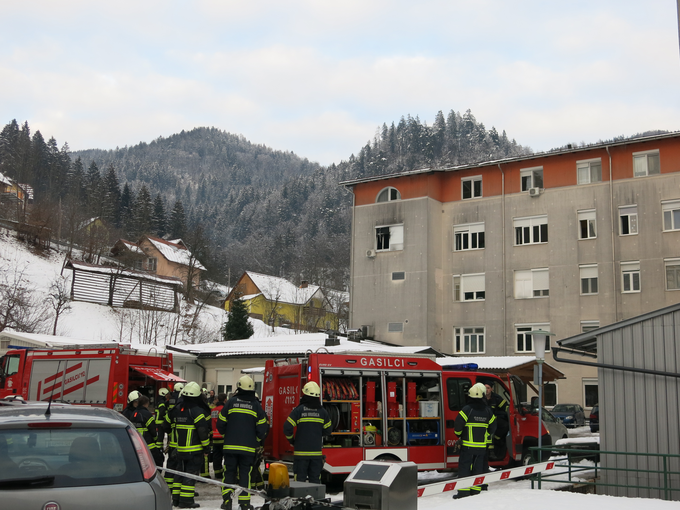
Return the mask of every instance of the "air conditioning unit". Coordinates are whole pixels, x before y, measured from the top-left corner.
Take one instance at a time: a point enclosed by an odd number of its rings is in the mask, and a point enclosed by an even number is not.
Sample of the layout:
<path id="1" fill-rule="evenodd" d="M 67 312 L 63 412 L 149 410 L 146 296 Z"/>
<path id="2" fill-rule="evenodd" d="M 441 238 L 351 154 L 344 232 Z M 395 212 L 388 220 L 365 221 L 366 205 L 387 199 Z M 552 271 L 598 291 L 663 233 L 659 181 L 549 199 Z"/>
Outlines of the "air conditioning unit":
<path id="1" fill-rule="evenodd" d="M 529 195 L 533 197 L 539 196 L 541 191 L 541 189 L 537 187 L 532 187 L 534 188 L 529 188 Z"/>
<path id="2" fill-rule="evenodd" d="M 373 325 L 362 325 L 360 329 L 361 329 L 362 334 L 362 338 L 367 339 L 373 339 L 374 337 Z"/>
<path id="3" fill-rule="evenodd" d="M 374 249 L 368 249 L 366 252 L 366 257 L 369 258 L 375 258 L 377 254 L 376 250 Z"/>

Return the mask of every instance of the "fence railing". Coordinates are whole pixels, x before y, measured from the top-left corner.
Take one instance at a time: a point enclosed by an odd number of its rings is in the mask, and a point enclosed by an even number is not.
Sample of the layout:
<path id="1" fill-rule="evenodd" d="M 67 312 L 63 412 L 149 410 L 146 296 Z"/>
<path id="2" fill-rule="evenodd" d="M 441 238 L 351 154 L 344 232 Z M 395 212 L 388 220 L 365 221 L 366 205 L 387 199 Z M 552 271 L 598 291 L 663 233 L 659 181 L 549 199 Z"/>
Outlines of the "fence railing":
<path id="1" fill-rule="evenodd" d="M 637 494 L 638 497 L 656 497 L 666 500 L 680 500 L 680 454 L 664 454 L 608 451 L 562 446 L 548 446 L 540 448 L 531 446 L 532 458 L 537 460 L 540 450 L 544 459 L 548 454 L 556 464 L 556 469 L 548 474 L 539 473 L 531 478 L 531 487 L 541 489 L 542 482 L 549 482 L 598 487 L 613 487 L 628 491 L 632 489 L 643 491 L 644 495 Z M 606 460 L 604 467 L 599 459 L 606 456 Z M 638 467 L 622 467 L 632 463 Z M 647 464 L 643 469 L 639 464 Z M 593 465 L 584 462 L 589 460 Z M 627 459 L 635 459 L 634 463 Z"/>

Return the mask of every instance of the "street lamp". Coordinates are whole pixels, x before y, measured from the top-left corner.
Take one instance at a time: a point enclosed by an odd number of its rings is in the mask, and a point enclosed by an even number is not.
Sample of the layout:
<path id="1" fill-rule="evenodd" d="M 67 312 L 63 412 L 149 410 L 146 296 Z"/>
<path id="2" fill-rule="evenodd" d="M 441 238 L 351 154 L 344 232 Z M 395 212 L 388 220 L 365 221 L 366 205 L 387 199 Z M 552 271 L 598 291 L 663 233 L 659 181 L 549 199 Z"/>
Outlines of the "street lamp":
<path id="1" fill-rule="evenodd" d="M 542 460 L 542 454 L 541 450 L 542 446 L 542 411 L 543 389 L 543 365 L 545 358 L 546 349 L 548 346 L 549 336 L 555 336 L 555 334 L 545 331 L 539 329 L 531 332 L 538 370 L 538 436 L 539 460 Z"/>

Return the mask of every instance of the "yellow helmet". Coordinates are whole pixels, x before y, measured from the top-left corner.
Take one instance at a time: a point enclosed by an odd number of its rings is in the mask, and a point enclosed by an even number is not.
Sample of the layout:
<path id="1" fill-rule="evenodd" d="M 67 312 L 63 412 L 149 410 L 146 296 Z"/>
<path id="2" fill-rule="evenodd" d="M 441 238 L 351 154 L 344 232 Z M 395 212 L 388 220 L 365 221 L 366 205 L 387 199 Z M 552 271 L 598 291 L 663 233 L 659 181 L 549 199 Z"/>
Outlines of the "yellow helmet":
<path id="1" fill-rule="evenodd" d="M 486 394 L 486 388 L 484 384 L 480 383 L 477 383 L 471 387 L 469 391 L 469 396 L 472 398 L 483 398 Z"/>
<path id="2" fill-rule="evenodd" d="M 238 388 L 249 391 L 254 391 L 255 389 L 255 384 L 253 380 L 250 376 L 246 375 L 243 375 L 239 380 L 237 386 Z"/>
<path id="3" fill-rule="evenodd" d="M 138 400 L 141 395 L 138 391 L 134 390 L 128 394 L 128 403 Z"/>
<path id="4" fill-rule="evenodd" d="M 174 384 L 173 389 L 174 391 L 181 392 L 184 387 L 184 383 L 178 382 Z"/>
<path id="5" fill-rule="evenodd" d="M 182 390 L 181 395 L 192 397 L 197 397 L 201 395 L 201 389 L 198 383 L 192 381 L 187 384 Z"/>
<path id="6" fill-rule="evenodd" d="M 169 391 L 167 388 L 161 388 L 158 392 L 159 396 L 163 397 L 167 395 L 168 395 Z"/>
<path id="7" fill-rule="evenodd" d="M 319 385 L 315 382 L 313 381 L 309 381 L 311 382 L 306 383 L 304 387 L 303 388 L 303 394 L 313 397 L 320 397 L 320 393 L 321 394 Z"/>

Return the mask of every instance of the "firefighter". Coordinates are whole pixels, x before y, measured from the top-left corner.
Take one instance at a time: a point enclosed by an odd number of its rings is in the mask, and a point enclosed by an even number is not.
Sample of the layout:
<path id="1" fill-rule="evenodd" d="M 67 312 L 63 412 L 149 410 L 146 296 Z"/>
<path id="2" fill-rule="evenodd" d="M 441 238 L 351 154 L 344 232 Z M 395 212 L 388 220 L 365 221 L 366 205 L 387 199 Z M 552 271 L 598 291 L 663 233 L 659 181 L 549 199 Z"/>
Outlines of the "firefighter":
<path id="1" fill-rule="evenodd" d="M 206 414 L 201 402 L 201 389 L 197 382 L 190 382 L 183 388 L 180 399 L 168 413 L 170 422 L 174 424 L 176 440 L 176 453 L 179 466 L 177 470 L 190 474 L 198 475 L 202 466 L 204 455 L 207 455 L 209 448 L 210 429 L 209 414 Z M 180 508 L 197 508 L 201 506 L 194 501 L 195 493 L 195 479 L 176 475 L 173 484 L 173 504 L 177 503 Z M 180 484 L 179 497 L 175 499 L 175 488 Z"/>
<path id="2" fill-rule="evenodd" d="M 487 446 L 496 429 L 495 417 L 492 410 L 484 401 L 486 389 L 482 383 L 477 383 L 469 389 L 470 403 L 461 410 L 454 422 L 454 432 L 460 439 L 462 443 L 459 462 L 458 478 L 463 478 L 471 475 L 482 474 L 484 470 L 484 462 L 487 450 Z M 478 495 L 482 489 L 479 485 L 474 487 L 459 489 L 452 499 L 458 499 L 473 495 Z"/>
<path id="3" fill-rule="evenodd" d="M 128 420 L 132 421 L 132 417 L 137 408 L 138 404 L 138 400 L 141 395 L 138 391 L 134 390 L 128 394 L 128 403 L 126 408 L 122 411 L 122 415 L 126 417 Z"/>
<path id="4" fill-rule="evenodd" d="M 295 480 L 301 482 L 320 483 L 320 475 L 324 464 L 322 447 L 324 436 L 330 435 L 332 426 L 331 420 L 327 411 L 322 407 L 320 397 L 321 393 L 319 386 L 316 382 L 310 381 L 303 388 L 300 403 L 290 414 L 283 426 L 284 434 L 294 449 L 294 459 L 293 468 Z"/>
<path id="5" fill-rule="evenodd" d="M 487 403 L 491 408 L 496 418 L 496 431 L 492 439 L 493 451 L 496 459 L 504 459 L 507 449 L 506 442 L 506 438 L 509 428 L 508 402 L 500 395 L 492 391 L 492 385 L 488 383 L 485 384 L 486 392 L 485 399 Z"/>
<path id="6" fill-rule="evenodd" d="M 148 408 L 150 400 L 145 395 L 141 395 L 137 400 L 138 404 L 134 411 L 130 420 L 140 434 L 144 438 L 157 466 L 163 464 L 163 454 L 161 449 L 157 445 L 157 429 L 155 421 L 155 416 L 150 412 Z"/>
<path id="7" fill-rule="evenodd" d="M 159 459 L 156 459 L 157 466 L 163 466 L 164 458 L 163 454 L 165 433 L 163 424 L 165 420 L 165 416 L 167 412 L 167 397 L 170 391 L 166 388 L 161 388 L 158 392 L 158 403 L 155 409 L 155 421 L 157 433 L 156 442 L 156 447 L 160 454 Z"/>
<path id="8" fill-rule="evenodd" d="M 211 427 L 210 436 L 211 434 L 210 443 L 209 455 L 205 457 L 201 472 L 201 476 L 206 478 L 210 478 L 210 472 L 209 467 L 212 460 L 212 425 Z M 202 388 L 201 393 L 201 400 L 204 408 L 207 413 L 207 416 L 212 416 L 212 410 L 209 404 L 208 397 L 209 392 L 207 388 Z"/>
<path id="9" fill-rule="evenodd" d="M 253 467 L 251 474 L 251 488 L 255 490 L 264 490 L 265 486 L 263 476 L 262 477 L 261 465 L 264 458 L 264 452 L 263 441 L 261 441 L 259 446 L 256 451 L 255 459 Z M 261 405 L 261 400 L 258 394 L 255 392 L 255 397 Z"/>
<path id="10" fill-rule="evenodd" d="M 236 484 L 238 471 L 238 484 L 242 487 L 250 489 L 250 476 L 255 460 L 257 449 L 264 440 L 269 430 L 269 424 L 265 413 L 255 395 L 255 384 L 251 377 L 244 375 L 238 381 L 236 394 L 225 404 L 218 416 L 217 431 L 224 436 L 224 475 L 223 482 L 229 484 Z M 222 494 L 223 500 L 222 509 L 231 510 L 233 488 L 222 488 Z M 238 496 L 238 500 L 241 510 L 252 510 L 249 493 L 241 492 Z"/>
<path id="11" fill-rule="evenodd" d="M 180 397 L 181 392 L 184 387 L 184 384 L 180 382 L 174 384 L 173 390 L 169 395 L 167 401 L 167 411 L 170 411 L 176 404 Z"/>
<path id="12" fill-rule="evenodd" d="M 212 460 L 215 479 L 221 480 L 224 472 L 223 467 L 223 451 L 224 437 L 217 429 L 217 425 L 220 413 L 225 404 L 226 398 L 226 393 L 220 393 L 217 398 L 217 401 L 211 412 L 212 430 Z"/>

